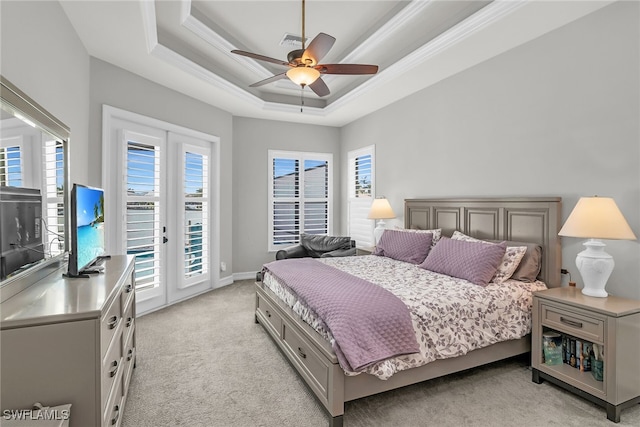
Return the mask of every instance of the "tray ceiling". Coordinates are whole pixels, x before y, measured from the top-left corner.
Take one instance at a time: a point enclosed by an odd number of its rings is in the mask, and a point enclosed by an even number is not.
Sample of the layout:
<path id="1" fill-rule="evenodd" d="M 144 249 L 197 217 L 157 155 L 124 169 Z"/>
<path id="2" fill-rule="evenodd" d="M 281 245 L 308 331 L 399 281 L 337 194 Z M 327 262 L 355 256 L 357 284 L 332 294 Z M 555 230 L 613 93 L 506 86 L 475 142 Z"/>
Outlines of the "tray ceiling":
<path id="1" fill-rule="evenodd" d="M 284 60 L 288 52 L 300 46 L 280 44 L 285 34 L 301 36 L 301 0 L 221 1 L 61 1 L 62 6 L 90 55 L 125 69 L 160 84 L 230 112 L 234 115 L 341 126 L 438 81 L 611 3 L 607 1 L 571 1 L 549 2 L 517 0 L 469 1 L 436 0 L 392 1 L 370 0 L 343 1 L 329 0 L 306 0 L 306 35 L 309 41 L 320 32 L 332 35 L 337 41 L 321 63 L 358 63 L 379 65 L 379 73 L 371 76 L 322 76 L 331 92 L 328 96 L 320 98 L 307 88 L 303 90 L 286 79 L 255 88 L 248 85 L 285 71 L 285 67 L 231 54 L 232 49 L 244 50 Z M 304 99 L 304 107 L 301 113 L 301 95 Z"/>

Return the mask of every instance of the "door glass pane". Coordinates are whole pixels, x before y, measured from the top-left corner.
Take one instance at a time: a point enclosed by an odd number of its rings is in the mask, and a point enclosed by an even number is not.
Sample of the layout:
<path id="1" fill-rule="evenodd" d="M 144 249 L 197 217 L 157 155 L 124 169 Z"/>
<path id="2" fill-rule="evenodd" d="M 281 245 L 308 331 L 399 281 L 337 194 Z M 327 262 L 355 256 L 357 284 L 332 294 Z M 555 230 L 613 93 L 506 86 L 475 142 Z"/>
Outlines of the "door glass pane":
<path id="1" fill-rule="evenodd" d="M 184 235 L 184 277 L 188 278 L 208 273 L 208 222 L 207 218 L 208 206 L 206 199 L 208 192 L 208 160 L 206 155 L 197 153 L 185 152 L 184 161 Z"/>
<path id="2" fill-rule="evenodd" d="M 136 289 L 141 290 L 160 286 L 160 250 L 162 242 L 160 219 L 160 152 L 159 147 L 132 142 L 128 142 L 127 149 L 127 174 L 126 178 L 127 192 L 126 202 L 127 212 L 127 228 L 126 232 L 127 246 L 127 253 L 135 255 L 136 261 L 135 271 L 136 277 Z"/>

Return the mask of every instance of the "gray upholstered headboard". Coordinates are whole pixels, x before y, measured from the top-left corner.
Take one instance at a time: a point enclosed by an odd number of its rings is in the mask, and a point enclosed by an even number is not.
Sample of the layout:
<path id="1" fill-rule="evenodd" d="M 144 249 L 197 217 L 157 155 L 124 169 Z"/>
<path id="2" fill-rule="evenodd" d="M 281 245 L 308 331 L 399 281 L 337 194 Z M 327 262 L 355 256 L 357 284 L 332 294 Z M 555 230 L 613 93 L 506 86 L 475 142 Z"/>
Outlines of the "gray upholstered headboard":
<path id="1" fill-rule="evenodd" d="M 428 199 L 406 199 L 404 216 L 405 228 L 420 229 L 430 229 L 441 228 L 443 236 L 451 236 L 455 230 L 480 239 L 510 240 L 541 244 L 543 251 L 542 269 L 538 277 L 550 287 L 559 287 L 561 283 L 561 244 L 558 235 L 561 225 L 561 197 L 536 197 L 534 198 L 450 198 Z"/>

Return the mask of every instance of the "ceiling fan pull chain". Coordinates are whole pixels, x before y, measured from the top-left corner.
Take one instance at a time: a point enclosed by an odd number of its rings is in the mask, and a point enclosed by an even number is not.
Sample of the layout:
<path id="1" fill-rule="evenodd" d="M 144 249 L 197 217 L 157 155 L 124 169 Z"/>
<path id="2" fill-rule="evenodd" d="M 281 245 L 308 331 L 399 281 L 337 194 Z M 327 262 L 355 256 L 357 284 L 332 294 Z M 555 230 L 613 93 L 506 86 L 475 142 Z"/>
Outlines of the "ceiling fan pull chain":
<path id="1" fill-rule="evenodd" d="M 300 112 L 303 113 L 304 101 L 303 93 L 304 87 L 305 86 L 301 86 L 301 93 L 300 91 L 301 97 L 301 105 Z"/>

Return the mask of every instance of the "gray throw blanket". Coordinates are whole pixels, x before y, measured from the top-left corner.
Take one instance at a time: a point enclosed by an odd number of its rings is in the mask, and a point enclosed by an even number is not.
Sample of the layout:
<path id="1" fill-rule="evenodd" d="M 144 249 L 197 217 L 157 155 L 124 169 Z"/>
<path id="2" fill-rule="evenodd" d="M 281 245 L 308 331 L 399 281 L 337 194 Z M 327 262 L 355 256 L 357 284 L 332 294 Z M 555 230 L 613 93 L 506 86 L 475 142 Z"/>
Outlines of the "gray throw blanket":
<path id="1" fill-rule="evenodd" d="M 334 338 L 333 348 L 343 369 L 354 372 L 360 371 L 374 363 L 391 357 L 419 352 L 419 347 L 415 335 L 409 310 L 403 302 L 390 292 L 376 285 L 311 258 L 279 260 L 265 264 L 263 269 L 272 273 L 276 280 L 290 291 L 307 307 L 317 314 Z"/>

